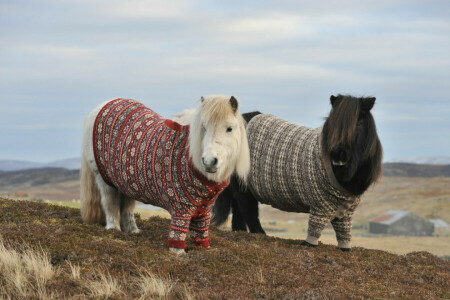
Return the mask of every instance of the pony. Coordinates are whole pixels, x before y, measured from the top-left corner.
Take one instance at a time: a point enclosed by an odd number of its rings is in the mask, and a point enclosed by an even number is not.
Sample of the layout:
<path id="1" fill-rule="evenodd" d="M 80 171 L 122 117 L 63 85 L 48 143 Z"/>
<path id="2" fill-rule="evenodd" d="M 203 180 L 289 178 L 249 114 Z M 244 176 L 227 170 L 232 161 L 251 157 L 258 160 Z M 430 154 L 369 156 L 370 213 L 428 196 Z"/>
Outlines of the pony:
<path id="1" fill-rule="evenodd" d="M 232 96 L 213 95 L 200 98 L 200 106 L 193 112 L 188 125 L 182 125 L 172 120 L 166 119 L 137 101 L 120 98 L 102 103 L 88 114 L 84 122 L 82 146 L 81 187 L 80 191 L 82 220 L 87 223 L 102 224 L 108 229 L 114 229 L 130 233 L 139 233 L 134 216 L 135 202 L 139 201 L 164 208 L 172 215 L 168 243 L 169 250 L 178 254 L 185 253 L 185 240 L 188 232 L 196 245 L 206 247 L 210 246 L 208 233 L 212 207 L 218 195 L 228 184 L 232 173 L 244 183 L 250 168 L 248 143 L 243 119 L 238 110 L 238 100 Z"/>
<path id="2" fill-rule="evenodd" d="M 325 226 L 330 222 L 335 230 L 338 246 L 343 251 L 351 251 L 351 221 L 353 213 L 360 201 L 361 196 L 370 186 L 378 180 L 382 172 L 382 146 L 378 137 L 374 119 L 370 111 L 375 103 L 376 97 L 356 97 L 341 94 L 329 97 L 332 108 L 322 128 L 310 128 L 289 123 L 273 116 L 254 112 L 242 115 L 247 122 L 247 131 L 251 156 L 251 166 L 246 189 L 242 189 L 236 177 L 232 176 L 230 184 L 219 197 L 213 209 L 213 224 L 223 225 L 232 209 L 232 230 L 247 231 L 247 226 L 251 233 L 265 233 L 259 221 L 258 208 L 258 201 L 286 211 L 309 213 L 308 234 L 302 245 L 315 247 Z"/>

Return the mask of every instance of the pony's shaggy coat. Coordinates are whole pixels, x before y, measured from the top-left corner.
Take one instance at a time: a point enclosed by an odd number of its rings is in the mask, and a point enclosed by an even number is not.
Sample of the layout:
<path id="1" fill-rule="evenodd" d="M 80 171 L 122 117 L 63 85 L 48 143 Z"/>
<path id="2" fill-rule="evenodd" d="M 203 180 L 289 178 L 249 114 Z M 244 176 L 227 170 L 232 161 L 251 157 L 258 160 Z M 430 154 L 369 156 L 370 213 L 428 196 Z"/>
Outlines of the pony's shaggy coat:
<path id="1" fill-rule="evenodd" d="M 321 128 L 310 128 L 293 124 L 268 114 L 262 114 L 253 118 L 247 127 L 252 166 L 248 181 L 252 193 L 258 201 L 286 211 L 310 213 L 308 232 L 308 236 L 318 239 L 322 231 L 330 220 L 336 232 L 339 243 L 343 245 L 350 242 L 351 215 L 361 199 L 344 190 L 337 181 L 333 173 L 326 169 L 321 156 L 320 146 Z"/>
<path id="2" fill-rule="evenodd" d="M 310 213 L 306 245 L 317 245 L 322 230 L 330 220 L 336 232 L 339 248 L 346 250 L 350 250 L 351 226 L 351 217 L 360 200 L 360 196 L 380 177 L 382 168 L 382 147 L 377 135 L 374 119 L 370 113 L 375 101 L 374 97 L 358 98 L 346 95 L 330 96 L 332 109 L 322 128 L 310 128 L 289 123 L 270 115 L 263 115 L 258 112 L 243 114 L 248 123 L 247 130 L 251 153 L 251 170 L 248 182 L 248 190 L 242 191 L 233 177 L 230 186 L 219 198 L 214 209 L 214 221 L 218 226 L 225 221 L 232 207 L 233 211 L 232 230 L 247 230 L 247 225 L 251 232 L 264 233 L 258 218 L 257 200 L 286 211 L 306 212 Z"/>
<path id="3" fill-rule="evenodd" d="M 87 222 L 102 222 L 102 217 L 98 198 L 100 194 L 102 208 L 106 215 L 106 229 L 113 228 L 130 232 L 139 232 L 133 219 L 134 199 L 162 207 L 171 212 L 172 220 L 168 244 L 170 248 L 184 249 L 186 235 L 189 230 L 195 243 L 205 247 L 209 246 L 208 230 L 210 217 L 210 211 L 217 196 L 227 185 L 231 174 L 235 169 L 244 180 L 248 172 L 249 157 L 244 157 L 248 150 L 246 135 L 239 134 L 244 127 L 242 118 L 237 111 L 237 101 L 234 97 L 229 98 L 214 96 L 203 100 L 196 119 L 192 123 L 199 121 L 201 126 L 183 126 L 170 120 L 164 119 L 150 109 L 133 100 L 120 98 L 99 106 L 86 119 L 82 174 L 82 217 Z M 204 172 L 202 164 L 195 164 L 199 161 L 209 167 L 213 166 L 217 171 L 215 175 Z M 239 173 L 237 166 L 245 165 Z M 243 157 L 239 157 L 238 153 L 244 153 Z M 100 193 L 94 189 L 99 186 Z M 236 153 L 230 150 L 241 150 Z M 234 127 L 236 132 L 231 133 Z"/>

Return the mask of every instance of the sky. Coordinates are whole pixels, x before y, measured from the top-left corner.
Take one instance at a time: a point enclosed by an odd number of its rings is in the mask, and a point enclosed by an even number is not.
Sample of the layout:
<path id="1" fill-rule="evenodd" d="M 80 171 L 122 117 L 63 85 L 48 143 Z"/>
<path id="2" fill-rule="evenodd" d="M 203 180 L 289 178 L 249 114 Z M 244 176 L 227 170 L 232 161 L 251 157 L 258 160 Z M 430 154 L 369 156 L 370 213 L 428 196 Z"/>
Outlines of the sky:
<path id="1" fill-rule="evenodd" d="M 377 97 L 376 104 L 372 111 L 383 147 L 385 160 L 416 156 L 449 156 L 450 150 L 450 1 L 383 0 L 379 1 L 259 1 L 75 0 L 38 1 L 0 0 L 0 158 L 46 162 L 80 156 L 83 118 L 102 101 L 119 97 L 131 98 L 142 102 L 165 117 L 190 107 L 203 95 L 214 94 L 233 95 L 239 99 L 241 113 L 256 110 L 276 115 L 291 122 L 312 127 L 321 126 L 330 109 L 329 96 L 337 93 Z"/>

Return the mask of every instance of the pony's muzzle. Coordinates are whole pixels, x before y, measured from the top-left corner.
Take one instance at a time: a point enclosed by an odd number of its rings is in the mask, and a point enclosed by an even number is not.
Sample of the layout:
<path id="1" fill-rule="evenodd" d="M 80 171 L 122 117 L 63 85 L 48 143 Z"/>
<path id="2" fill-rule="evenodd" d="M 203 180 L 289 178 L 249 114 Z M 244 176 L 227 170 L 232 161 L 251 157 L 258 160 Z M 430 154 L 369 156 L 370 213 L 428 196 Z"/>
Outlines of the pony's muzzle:
<path id="1" fill-rule="evenodd" d="M 202 157 L 202 163 L 204 167 L 206 172 L 210 173 L 214 173 L 217 171 L 218 161 L 217 157 L 213 157 L 209 158 Z"/>
<path id="2" fill-rule="evenodd" d="M 332 164 L 334 166 L 344 166 L 348 163 L 349 159 L 349 156 L 347 152 L 343 150 L 336 150 L 331 152 Z"/>

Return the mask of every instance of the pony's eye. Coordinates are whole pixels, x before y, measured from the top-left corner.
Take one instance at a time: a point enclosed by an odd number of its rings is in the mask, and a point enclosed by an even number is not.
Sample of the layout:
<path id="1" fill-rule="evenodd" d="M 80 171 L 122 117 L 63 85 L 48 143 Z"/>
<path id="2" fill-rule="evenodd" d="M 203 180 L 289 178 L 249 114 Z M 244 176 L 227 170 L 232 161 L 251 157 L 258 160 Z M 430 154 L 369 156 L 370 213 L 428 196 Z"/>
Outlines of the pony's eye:
<path id="1" fill-rule="evenodd" d="M 232 132 L 232 127 L 228 127 L 226 131 L 227 132 Z"/>

